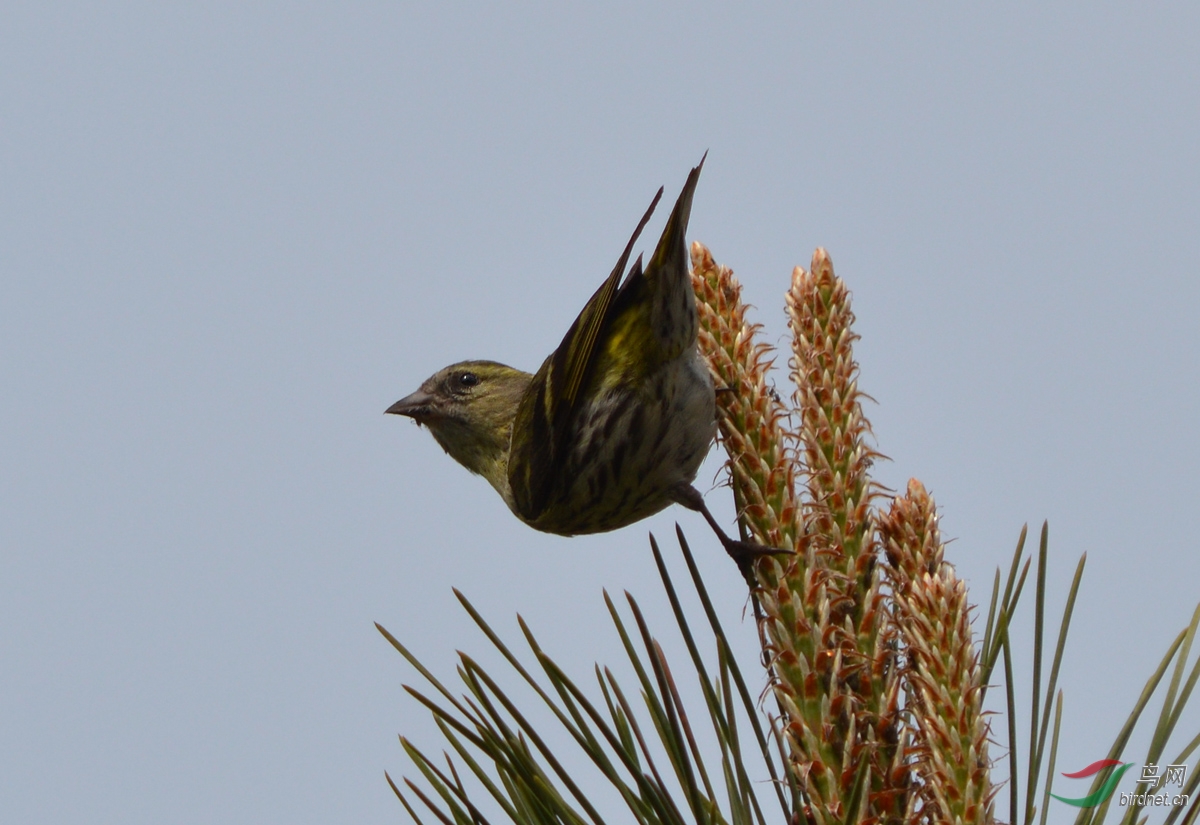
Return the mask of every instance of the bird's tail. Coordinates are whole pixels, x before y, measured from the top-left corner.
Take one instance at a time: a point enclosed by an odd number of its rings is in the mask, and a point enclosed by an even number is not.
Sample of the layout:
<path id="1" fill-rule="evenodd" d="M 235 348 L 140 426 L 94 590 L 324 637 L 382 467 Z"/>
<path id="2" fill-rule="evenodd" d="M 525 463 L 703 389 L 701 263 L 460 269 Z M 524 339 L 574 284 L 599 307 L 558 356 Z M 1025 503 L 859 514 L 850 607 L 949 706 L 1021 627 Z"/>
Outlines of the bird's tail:
<path id="1" fill-rule="evenodd" d="M 657 274 L 663 271 L 676 274 L 680 268 L 686 275 L 689 259 L 685 235 L 687 230 L 694 192 L 707 154 L 706 151 L 699 164 L 692 169 L 664 229 L 647 271 Z"/>
<path id="2" fill-rule="evenodd" d="M 698 325 L 694 294 L 689 273 L 689 256 L 685 237 L 687 230 L 694 191 L 704 162 L 704 158 L 692 170 L 666 224 L 657 247 L 643 273 L 641 287 L 648 313 L 647 319 L 659 353 L 663 360 L 672 360 L 691 348 L 695 347 Z"/>

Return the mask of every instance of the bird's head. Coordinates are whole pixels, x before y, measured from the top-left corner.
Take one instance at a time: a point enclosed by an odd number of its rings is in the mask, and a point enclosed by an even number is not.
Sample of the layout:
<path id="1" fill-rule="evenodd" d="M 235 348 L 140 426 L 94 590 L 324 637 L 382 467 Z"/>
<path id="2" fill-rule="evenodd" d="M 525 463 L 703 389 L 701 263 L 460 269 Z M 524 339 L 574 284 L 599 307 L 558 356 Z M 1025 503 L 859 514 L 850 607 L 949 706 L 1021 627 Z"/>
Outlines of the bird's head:
<path id="1" fill-rule="evenodd" d="M 418 390 L 393 404 L 385 413 L 404 415 L 429 428 L 434 437 L 447 453 L 470 471 L 485 476 L 502 495 L 507 495 L 507 464 L 512 425 L 522 397 L 532 378 L 529 374 L 492 361 L 465 361 L 444 368 L 425 381 Z"/>

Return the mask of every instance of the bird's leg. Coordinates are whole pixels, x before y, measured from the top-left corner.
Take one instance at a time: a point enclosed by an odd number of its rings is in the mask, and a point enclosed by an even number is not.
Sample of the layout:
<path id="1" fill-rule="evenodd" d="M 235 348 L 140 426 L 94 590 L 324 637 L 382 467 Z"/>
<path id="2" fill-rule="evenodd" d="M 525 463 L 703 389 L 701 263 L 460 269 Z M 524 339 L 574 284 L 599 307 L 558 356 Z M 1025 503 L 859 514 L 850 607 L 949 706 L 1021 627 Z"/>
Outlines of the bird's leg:
<path id="1" fill-rule="evenodd" d="M 762 661 L 764 666 L 770 666 L 770 656 L 764 629 L 765 618 L 757 594 L 759 586 L 753 563 L 756 559 L 766 556 L 781 556 L 792 555 L 791 551 L 769 547 L 753 542 L 732 539 L 724 532 L 707 507 L 700 492 L 690 485 L 681 485 L 674 490 L 674 500 L 681 505 L 702 515 L 716 534 L 726 551 L 738 567 L 750 590 L 750 599 L 763 648 Z"/>
<path id="2" fill-rule="evenodd" d="M 753 573 L 753 561 L 764 556 L 781 556 L 792 555 L 791 551 L 770 547 L 757 543 L 733 539 L 724 532 L 705 504 L 702 494 L 692 485 L 680 485 L 674 492 L 674 500 L 681 505 L 702 515 L 716 534 L 726 551 L 735 562 L 752 587 L 756 585 Z"/>

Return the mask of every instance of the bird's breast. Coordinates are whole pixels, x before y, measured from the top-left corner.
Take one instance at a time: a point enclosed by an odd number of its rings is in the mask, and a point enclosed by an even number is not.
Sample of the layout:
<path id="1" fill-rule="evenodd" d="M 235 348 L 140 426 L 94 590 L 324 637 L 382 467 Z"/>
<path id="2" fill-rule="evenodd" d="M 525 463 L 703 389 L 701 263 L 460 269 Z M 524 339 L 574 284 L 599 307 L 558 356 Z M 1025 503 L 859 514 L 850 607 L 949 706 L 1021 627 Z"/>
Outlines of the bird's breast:
<path id="1" fill-rule="evenodd" d="M 602 388 L 576 418 L 577 431 L 546 510 L 529 524 L 540 530 L 567 535 L 603 532 L 626 526 L 662 510 L 672 502 L 675 487 L 692 482 L 715 436 L 715 396 L 708 370 L 695 348 L 657 369 L 637 384 Z"/>

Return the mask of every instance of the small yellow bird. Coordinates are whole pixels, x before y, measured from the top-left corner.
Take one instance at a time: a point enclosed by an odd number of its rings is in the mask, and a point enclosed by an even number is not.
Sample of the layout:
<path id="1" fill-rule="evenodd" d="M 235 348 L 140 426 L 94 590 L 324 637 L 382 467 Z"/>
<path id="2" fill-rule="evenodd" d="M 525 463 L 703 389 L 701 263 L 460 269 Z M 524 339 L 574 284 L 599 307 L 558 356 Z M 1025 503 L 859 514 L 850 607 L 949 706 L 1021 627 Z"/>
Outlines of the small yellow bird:
<path id="1" fill-rule="evenodd" d="M 653 515 L 674 502 L 701 513 L 716 532 L 725 548 L 745 574 L 753 557 L 778 551 L 730 538 L 717 524 L 692 482 L 716 435 L 714 385 L 697 347 L 697 313 L 690 279 L 685 236 L 693 195 L 704 160 L 690 173 L 653 255 L 644 271 L 640 255 L 621 282 L 632 249 L 663 193 L 661 188 L 635 230 L 612 272 L 588 302 L 559 345 L 534 375 L 491 361 L 464 361 L 444 368 L 386 410 L 424 424 L 447 453 L 467 469 L 487 479 L 518 518 L 537 530 L 566 536 L 612 531 Z"/>

